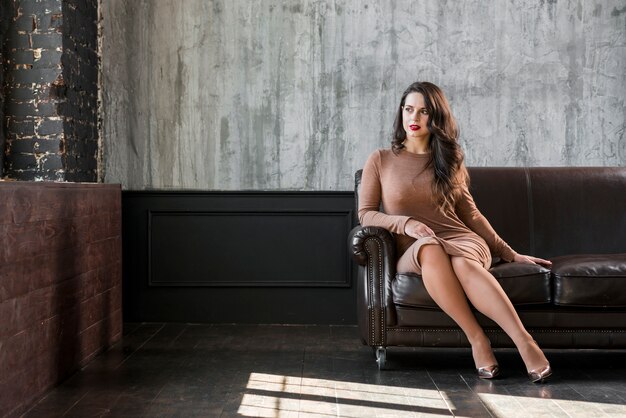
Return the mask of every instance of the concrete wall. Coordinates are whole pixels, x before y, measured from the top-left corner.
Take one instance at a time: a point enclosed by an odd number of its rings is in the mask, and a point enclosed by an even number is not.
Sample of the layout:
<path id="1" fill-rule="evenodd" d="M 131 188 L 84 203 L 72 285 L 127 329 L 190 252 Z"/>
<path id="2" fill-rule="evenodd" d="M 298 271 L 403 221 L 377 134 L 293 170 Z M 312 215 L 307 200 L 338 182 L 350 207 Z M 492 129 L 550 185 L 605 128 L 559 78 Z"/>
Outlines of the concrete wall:
<path id="1" fill-rule="evenodd" d="M 468 166 L 626 166 L 625 118 L 626 114 L 626 9 L 623 0 L 412 1 L 306 0 L 296 2 L 275 0 L 103 0 L 103 118 L 105 182 L 120 182 L 128 189 L 208 189 L 351 190 L 353 174 L 374 148 L 388 146 L 394 113 L 400 94 L 414 80 L 432 80 L 446 91 L 460 124 Z"/>

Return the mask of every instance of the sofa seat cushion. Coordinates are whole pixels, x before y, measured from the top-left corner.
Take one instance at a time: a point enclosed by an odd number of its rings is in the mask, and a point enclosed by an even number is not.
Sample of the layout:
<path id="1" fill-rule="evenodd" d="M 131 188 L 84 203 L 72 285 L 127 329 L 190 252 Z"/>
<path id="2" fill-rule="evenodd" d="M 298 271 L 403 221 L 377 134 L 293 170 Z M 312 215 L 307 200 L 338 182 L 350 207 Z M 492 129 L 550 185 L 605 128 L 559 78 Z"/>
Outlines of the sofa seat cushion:
<path id="1" fill-rule="evenodd" d="M 552 270 L 554 285 L 554 301 L 555 305 L 586 307 L 608 307 L 613 308 L 626 307 L 626 253 L 620 254 L 584 255 L 569 255 L 550 259 L 553 263 Z"/>
<path id="2" fill-rule="evenodd" d="M 551 279 L 549 270 L 539 265 L 512 262 L 514 263 L 504 263 L 493 266 L 490 270 L 511 300 L 514 305 L 532 305 L 549 304 L 551 300 Z M 413 273 L 397 273 L 392 283 L 392 293 L 394 304 L 403 306 L 425 308 L 438 308 L 426 290 L 421 276 Z"/>
<path id="3" fill-rule="evenodd" d="M 496 278 L 514 305 L 535 305 L 550 304 L 552 300 L 552 281 L 549 269 L 536 264 L 512 262 L 510 263 L 504 263 L 493 266 L 490 270 L 491 274 Z"/>

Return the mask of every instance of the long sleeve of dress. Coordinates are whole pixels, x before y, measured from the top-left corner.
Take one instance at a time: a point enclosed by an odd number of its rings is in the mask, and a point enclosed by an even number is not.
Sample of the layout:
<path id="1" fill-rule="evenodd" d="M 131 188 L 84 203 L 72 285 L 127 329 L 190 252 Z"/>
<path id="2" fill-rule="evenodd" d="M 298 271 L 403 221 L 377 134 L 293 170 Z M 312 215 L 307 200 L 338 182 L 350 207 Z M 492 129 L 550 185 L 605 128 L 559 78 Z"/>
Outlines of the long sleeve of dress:
<path id="1" fill-rule="evenodd" d="M 359 207 L 358 214 L 359 220 L 362 226 L 375 226 L 382 227 L 396 234 L 405 234 L 405 227 L 408 221 L 412 219 L 410 216 L 389 215 L 379 211 L 382 191 L 381 184 L 381 162 L 380 149 L 370 155 L 363 169 L 361 184 L 361 189 L 359 195 Z"/>
<path id="2" fill-rule="evenodd" d="M 496 256 L 506 261 L 512 261 L 516 253 L 504 240 L 502 240 L 487 220 L 477 208 L 473 198 L 468 190 L 467 186 L 464 186 L 459 200 L 456 205 L 456 212 L 460 220 L 473 231 L 484 239 L 488 245 L 492 253 Z"/>

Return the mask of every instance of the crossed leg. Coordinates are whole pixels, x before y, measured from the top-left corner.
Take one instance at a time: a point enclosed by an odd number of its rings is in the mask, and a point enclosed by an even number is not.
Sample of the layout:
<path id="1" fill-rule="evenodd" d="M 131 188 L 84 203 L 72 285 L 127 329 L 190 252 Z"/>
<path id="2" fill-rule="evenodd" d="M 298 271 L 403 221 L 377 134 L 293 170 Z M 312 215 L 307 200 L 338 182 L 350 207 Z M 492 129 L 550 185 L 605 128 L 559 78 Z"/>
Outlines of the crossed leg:
<path id="1" fill-rule="evenodd" d="M 418 257 L 420 262 L 424 284 L 429 294 L 439 307 L 455 321 L 466 335 L 472 347 L 472 353 L 476 368 L 490 366 L 497 363 L 489 342 L 488 338 L 474 316 L 467 301 L 466 295 L 454 270 L 449 256 L 440 245 L 424 245 L 420 248 Z"/>
<path id="2" fill-rule="evenodd" d="M 420 249 L 418 256 L 422 271 L 422 277 L 427 291 L 440 308 L 458 324 L 470 342 L 476 367 L 485 367 L 496 363 L 489 341 L 482 328 L 478 323 L 467 302 L 466 296 L 478 310 L 498 324 L 510 337 L 518 349 L 528 371 L 537 369 L 549 363 L 544 354 L 534 342 L 531 335 L 526 331 L 510 301 L 495 278 L 477 262 L 461 257 L 450 257 L 441 246 L 424 244 Z"/>
<path id="3" fill-rule="evenodd" d="M 476 309 L 497 323 L 507 334 L 512 340 L 518 349 L 528 371 L 544 367 L 548 362 L 545 356 L 523 325 L 510 300 L 497 281 L 483 266 L 476 262 L 463 257 L 456 257 L 452 256 L 450 261 L 455 274 L 466 295 Z"/>

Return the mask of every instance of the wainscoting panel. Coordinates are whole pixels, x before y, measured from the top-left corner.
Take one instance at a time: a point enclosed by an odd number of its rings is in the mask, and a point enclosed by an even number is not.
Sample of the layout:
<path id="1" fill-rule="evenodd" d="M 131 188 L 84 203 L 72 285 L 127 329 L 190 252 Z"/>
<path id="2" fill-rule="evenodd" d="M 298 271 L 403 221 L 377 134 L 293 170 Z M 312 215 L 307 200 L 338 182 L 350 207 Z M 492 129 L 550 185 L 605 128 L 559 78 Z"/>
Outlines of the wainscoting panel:
<path id="1" fill-rule="evenodd" d="M 355 270 L 348 251 L 347 236 L 355 221 L 353 193 L 344 192 L 228 192 L 126 191 L 123 195 L 124 265 L 124 318 L 128 321 L 167 321 L 239 323 L 355 323 Z"/>

